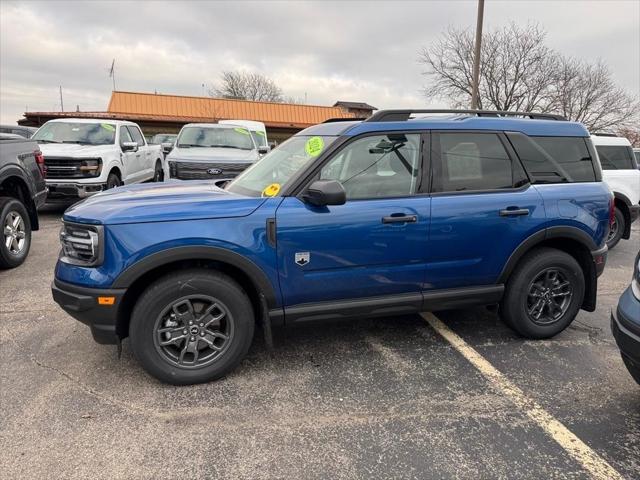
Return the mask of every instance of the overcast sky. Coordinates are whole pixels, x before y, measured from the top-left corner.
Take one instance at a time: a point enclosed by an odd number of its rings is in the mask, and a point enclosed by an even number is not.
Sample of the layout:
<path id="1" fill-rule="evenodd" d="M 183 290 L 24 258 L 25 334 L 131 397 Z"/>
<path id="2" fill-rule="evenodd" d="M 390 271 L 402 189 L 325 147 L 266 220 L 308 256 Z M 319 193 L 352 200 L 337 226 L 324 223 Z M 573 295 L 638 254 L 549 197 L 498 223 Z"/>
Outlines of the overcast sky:
<path id="1" fill-rule="evenodd" d="M 106 110 L 113 86 L 107 72 L 114 57 L 117 90 L 200 95 L 217 81 L 222 70 L 248 69 L 271 76 L 288 96 L 304 99 L 310 104 L 331 105 L 337 100 L 365 101 L 379 108 L 428 106 L 420 94 L 423 67 L 416 62 L 419 49 L 435 40 L 448 25 L 475 27 L 476 1 L 429 1 L 277 2 L 135 1 L 14 2 L 0 1 L 0 122 L 13 124 L 26 111 L 60 111 L 58 87 L 62 85 L 65 110 Z M 640 96 L 640 0 L 615 1 L 485 1 L 485 30 L 513 21 L 523 24 L 536 21 L 548 31 L 548 45 L 563 53 L 589 60 L 604 59 L 611 69 L 618 84 Z"/>

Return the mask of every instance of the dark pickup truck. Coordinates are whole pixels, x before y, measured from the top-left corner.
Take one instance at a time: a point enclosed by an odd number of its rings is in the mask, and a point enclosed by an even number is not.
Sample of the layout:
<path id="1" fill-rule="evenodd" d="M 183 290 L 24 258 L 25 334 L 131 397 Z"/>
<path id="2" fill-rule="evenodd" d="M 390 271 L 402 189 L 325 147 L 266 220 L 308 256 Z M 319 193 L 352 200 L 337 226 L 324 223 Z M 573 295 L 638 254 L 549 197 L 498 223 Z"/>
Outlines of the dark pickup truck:
<path id="1" fill-rule="evenodd" d="M 38 230 L 39 226 L 37 209 L 45 202 L 47 192 L 45 180 L 45 169 L 43 156 L 36 142 L 13 135 L 0 133 L 0 268 L 14 268 L 23 263 L 27 256 L 30 248 L 32 230 Z"/>

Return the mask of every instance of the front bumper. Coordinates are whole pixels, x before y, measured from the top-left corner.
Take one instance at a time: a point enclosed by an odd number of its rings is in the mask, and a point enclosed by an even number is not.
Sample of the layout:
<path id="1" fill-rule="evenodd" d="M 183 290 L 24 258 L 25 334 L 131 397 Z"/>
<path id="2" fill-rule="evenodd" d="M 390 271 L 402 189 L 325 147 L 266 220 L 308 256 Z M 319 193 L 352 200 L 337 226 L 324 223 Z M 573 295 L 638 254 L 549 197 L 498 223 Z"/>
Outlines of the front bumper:
<path id="1" fill-rule="evenodd" d="M 633 296 L 631 285 L 625 291 L 620 298 L 617 308 L 611 312 L 611 326 L 613 335 L 621 352 L 625 356 L 640 368 L 640 301 Z"/>
<path id="2" fill-rule="evenodd" d="M 100 192 L 106 189 L 106 183 L 94 183 L 90 184 L 66 182 L 47 182 L 48 191 L 47 200 L 60 200 L 78 198 L 85 198 Z"/>
<path id="3" fill-rule="evenodd" d="M 56 279 L 51 286 L 53 299 L 70 315 L 77 320 L 89 326 L 95 341 L 101 344 L 117 344 L 124 334 L 118 331 L 118 322 L 121 303 L 126 289 L 96 289 L 76 286 Z M 114 297 L 113 304 L 99 304 L 99 297 Z"/>

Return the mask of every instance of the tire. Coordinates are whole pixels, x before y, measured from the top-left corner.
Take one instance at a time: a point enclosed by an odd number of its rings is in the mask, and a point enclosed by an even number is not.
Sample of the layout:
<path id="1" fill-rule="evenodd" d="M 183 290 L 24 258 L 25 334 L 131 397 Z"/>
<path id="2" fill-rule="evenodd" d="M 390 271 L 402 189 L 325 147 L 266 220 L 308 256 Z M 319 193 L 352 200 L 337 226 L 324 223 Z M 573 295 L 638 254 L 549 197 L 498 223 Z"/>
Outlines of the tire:
<path id="1" fill-rule="evenodd" d="M 107 179 L 107 184 L 106 189 L 108 190 L 117 187 L 121 185 L 121 181 L 120 178 L 117 173 L 113 172 L 110 172 Z"/>
<path id="2" fill-rule="evenodd" d="M 154 182 L 160 182 L 164 181 L 164 173 L 161 162 L 158 160 L 155 165 L 154 176 L 152 180 Z"/>
<path id="3" fill-rule="evenodd" d="M 614 213 L 614 223 L 612 224 L 610 232 L 606 242 L 609 250 L 613 249 L 618 243 L 622 237 L 626 227 L 626 223 L 624 215 L 622 211 L 615 206 Z"/>
<path id="4" fill-rule="evenodd" d="M 251 302 L 244 290 L 231 278 L 221 273 L 200 269 L 192 269 L 176 274 L 170 274 L 157 280 L 142 293 L 133 310 L 129 332 L 133 353 L 145 370 L 160 381 L 176 385 L 186 385 L 206 382 L 218 379 L 230 372 L 242 361 L 250 346 L 254 335 L 255 318 Z M 203 315 L 208 309 L 212 309 L 210 315 Z"/>
<path id="5" fill-rule="evenodd" d="M 22 264 L 27 257 L 30 249 L 32 233 L 29 214 L 22 202 L 14 198 L 8 197 L 0 197 L 0 268 L 5 269 L 14 268 Z"/>
<path id="6" fill-rule="evenodd" d="M 621 354 L 622 359 L 628 371 L 635 381 L 640 385 L 640 367 L 638 364 L 634 363 L 625 355 Z"/>
<path id="7" fill-rule="evenodd" d="M 575 318 L 583 302 L 585 289 L 585 281 L 581 267 L 575 259 L 565 252 L 551 248 L 538 248 L 527 254 L 520 262 L 507 282 L 505 294 L 500 306 L 501 315 L 504 322 L 523 337 L 534 339 L 550 338 L 564 330 Z"/>

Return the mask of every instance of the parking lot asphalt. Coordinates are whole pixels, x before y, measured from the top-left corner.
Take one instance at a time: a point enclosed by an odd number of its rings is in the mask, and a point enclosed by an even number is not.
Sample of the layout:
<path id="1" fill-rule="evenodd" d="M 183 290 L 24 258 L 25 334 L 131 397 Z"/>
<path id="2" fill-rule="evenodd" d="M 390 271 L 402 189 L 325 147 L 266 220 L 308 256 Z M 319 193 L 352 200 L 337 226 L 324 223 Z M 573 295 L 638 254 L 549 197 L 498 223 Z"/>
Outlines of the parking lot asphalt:
<path id="1" fill-rule="evenodd" d="M 61 208 L 42 213 L 42 229 L 34 234 L 30 256 L 21 268 L 0 272 L 0 396 L 0 462 L 3 478 L 319 478 L 589 478 L 590 472 L 532 416 L 526 402 L 533 402 L 560 423 L 624 479 L 640 476 L 640 388 L 625 370 L 609 328 L 609 313 L 631 278 L 633 259 L 640 246 L 640 228 L 636 223 L 631 240 L 621 242 L 609 255 L 607 267 L 600 280 L 597 312 L 582 312 L 567 330 L 549 341 L 530 341 L 518 337 L 485 308 L 434 313 L 437 318 L 526 397 L 525 405 L 511 397 L 430 325 L 423 316 L 369 319 L 340 323 L 324 323 L 274 331 L 275 352 L 269 355 L 258 331 L 247 359 L 228 377 L 215 383 L 186 387 L 165 386 L 150 377 L 137 365 L 125 340 L 122 357 L 118 360 L 115 347 L 94 344 L 88 328 L 71 319 L 52 300 L 49 288 L 57 255 Z"/>

